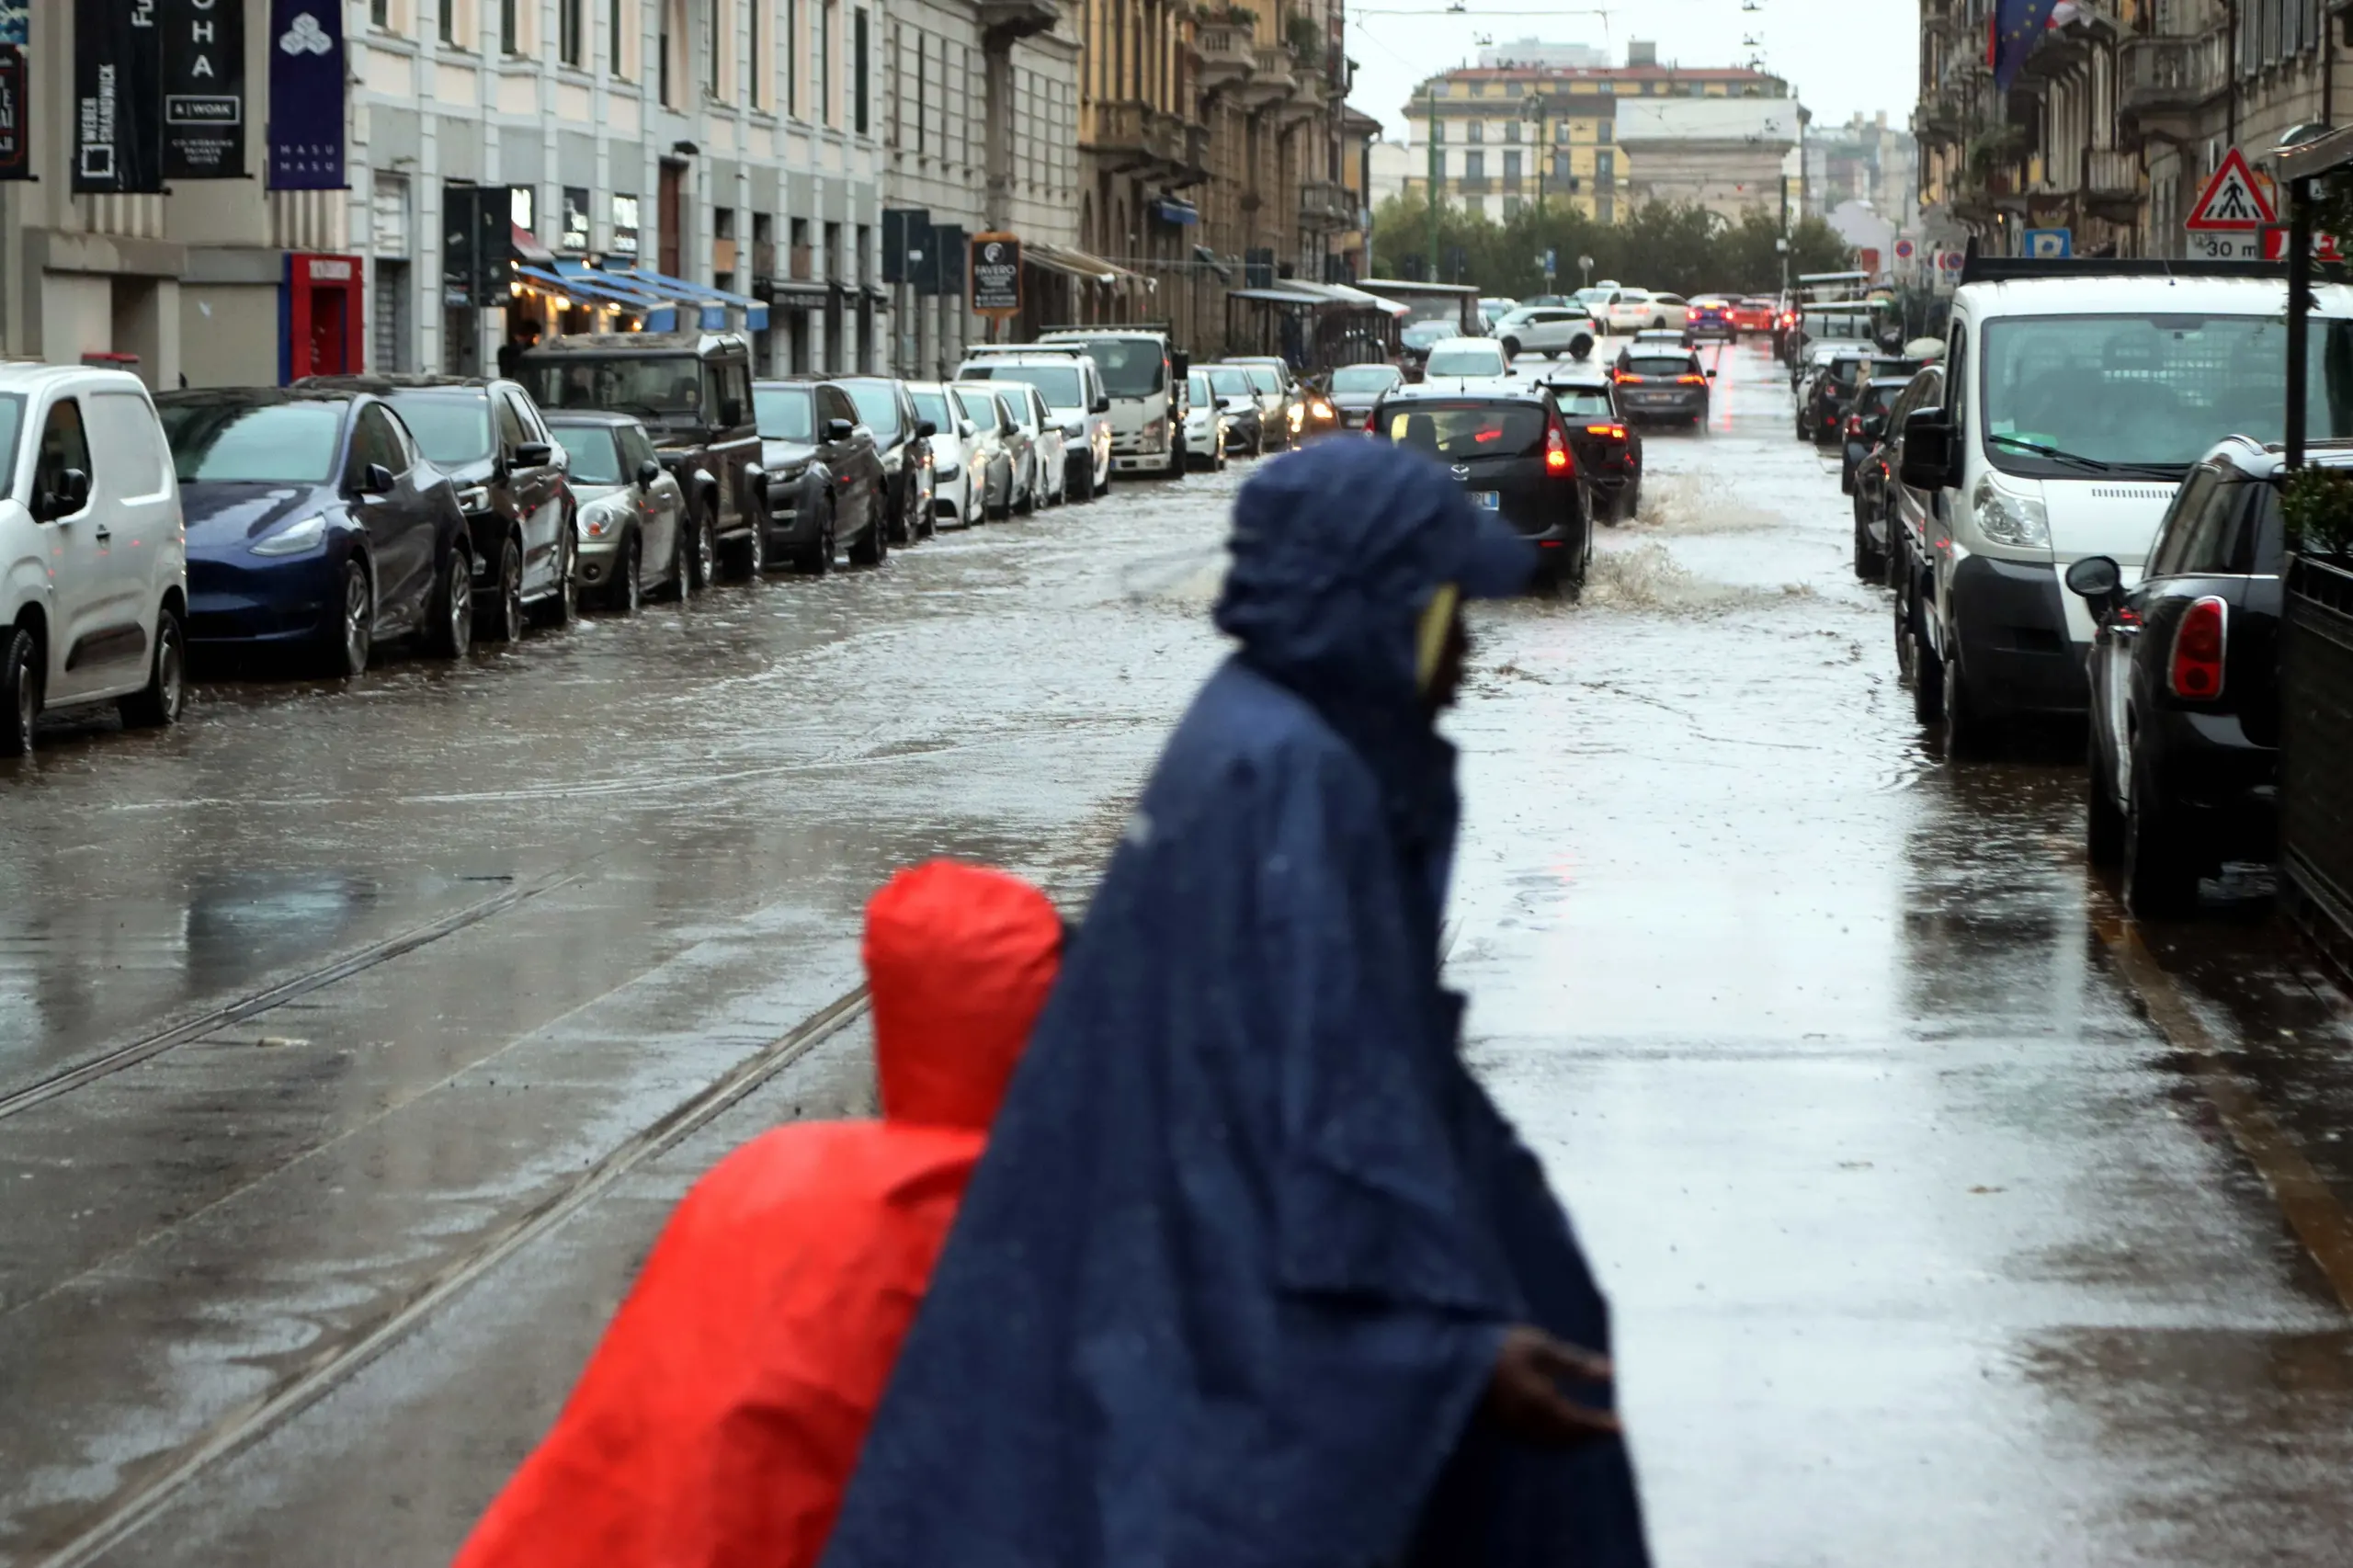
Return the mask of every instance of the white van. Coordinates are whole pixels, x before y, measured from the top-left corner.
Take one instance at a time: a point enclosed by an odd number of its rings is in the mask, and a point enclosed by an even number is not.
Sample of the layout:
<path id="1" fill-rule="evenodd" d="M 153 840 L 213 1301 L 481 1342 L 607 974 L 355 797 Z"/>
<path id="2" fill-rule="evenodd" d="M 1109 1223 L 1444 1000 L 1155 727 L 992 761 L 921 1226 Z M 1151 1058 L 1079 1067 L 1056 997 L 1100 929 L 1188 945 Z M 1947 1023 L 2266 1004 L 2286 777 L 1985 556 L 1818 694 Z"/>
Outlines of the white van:
<path id="1" fill-rule="evenodd" d="M 2181 478 L 2214 442 L 2234 434 L 2277 442 L 2283 434 L 2287 294 L 2283 277 L 2220 263 L 2052 262 L 1971 258 L 1956 293 L 1945 356 L 1945 407 L 1911 414 L 1903 435 L 1902 483 L 1927 497 L 1925 562 L 1916 563 L 1918 712 L 1944 720 L 1956 756 L 1986 750 L 2008 719 L 2036 715 L 2082 716 L 2087 710 L 2086 660 L 2095 628 L 2083 601 L 2063 588 L 2065 568 L 2086 555 L 2111 556 L 2134 578 Z M 2353 435 L 2353 289 L 2322 284 L 2313 324 L 2311 433 L 2314 438 Z"/>
<path id="2" fill-rule="evenodd" d="M 1037 347 L 1078 343 L 1097 363 L 1109 398 L 1114 466 L 1119 470 L 1182 477 L 1187 468 L 1184 430 L 1187 409 L 1188 355 L 1174 348 L 1165 325 L 1106 325 L 1052 329 L 1041 334 Z"/>
<path id="3" fill-rule="evenodd" d="M 958 369 L 956 380 L 968 381 L 999 380 L 1027 382 L 1040 390 L 1059 425 L 1068 472 L 1059 489 L 1064 499 L 1087 500 L 1105 493 L 1112 473 L 1114 437 L 1110 399 L 1096 363 L 1081 346 L 1001 345 L 975 347 Z"/>
<path id="4" fill-rule="evenodd" d="M 91 368 L 0 365 L 0 756 L 29 752 L 40 712 L 113 701 L 131 725 L 166 726 L 179 718 L 185 697 L 186 531 L 171 453 L 145 387 L 126 372 Z"/>

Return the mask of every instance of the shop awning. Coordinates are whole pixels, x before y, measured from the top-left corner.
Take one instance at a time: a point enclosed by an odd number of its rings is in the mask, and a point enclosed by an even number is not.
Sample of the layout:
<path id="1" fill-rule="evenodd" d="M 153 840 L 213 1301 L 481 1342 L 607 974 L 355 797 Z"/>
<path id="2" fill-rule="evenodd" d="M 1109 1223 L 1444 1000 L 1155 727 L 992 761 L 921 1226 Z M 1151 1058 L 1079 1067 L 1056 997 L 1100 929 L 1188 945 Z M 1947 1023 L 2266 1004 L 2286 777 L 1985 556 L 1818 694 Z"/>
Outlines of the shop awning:
<path id="1" fill-rule="evenodd" d="M 1023 260 L 1027 263 L 1087 281 L 1105 285 L 1141 281 L 1140 275 L 1082 251 L 1041 241 L 1027 241 L 1023 248 Z"/>
<path id="2" fill-rule="evenodd" d="M 758 299 L 670 277 L 641 267 L 581 269 L 594 277 L 617 279 L 631 287 L 700 307 L 700 325 L 708 329 L 723 329 L 728 326 L 727 313 L 732 310 L 743 312 L 747 330 L 763 331 L 768 326 L 767 302 Z"/>
<path id="3" fill-rule="evenodd" d="M 1313 307 L 1330 302 L 1316 295 L 1286 288 L 1249 288 L 1229 290 L 1228 297 L 1273 304 Z"/>
<path id="4" fill-rule="evenodd" d="M 592 268 L 566 273 L 529 266 L 517 266 L 518 275 L 527 281 L 582 301 L 601 303 L 642 313 L 676 307 L 676 301 L 658 297 L 597 274 Z"/>
<path id="5" fill-rule="evenodd" d="M 542 266 L 553 263 L 556 257 L 530 231 L 518 224 L 510 223 L 512 246 L 516 256 L 520 262 Z"/>
<path id="6" fill-rule="evenodd" d="M 1154 203 L 1154 213 L 1163 222 L 1176 225 L 1192 225 L 1199 222 L 1199 215 L 1197 209 L 1191 202 L 1175 199 L 1164 198 Z"/>

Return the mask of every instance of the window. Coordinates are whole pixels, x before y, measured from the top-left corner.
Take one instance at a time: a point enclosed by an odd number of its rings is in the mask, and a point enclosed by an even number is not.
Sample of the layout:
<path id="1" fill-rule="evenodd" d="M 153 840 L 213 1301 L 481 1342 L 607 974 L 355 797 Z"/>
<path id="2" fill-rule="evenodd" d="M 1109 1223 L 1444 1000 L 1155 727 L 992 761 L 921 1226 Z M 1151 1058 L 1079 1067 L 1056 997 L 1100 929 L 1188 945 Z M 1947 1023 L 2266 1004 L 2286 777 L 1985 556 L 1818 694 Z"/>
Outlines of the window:
<path id="1" fill-rule="evenodd" d="M 363 488 L 367 471 L 370 465 L 380 466 L 396 477 L 405 470 L 404 452 L 390 416 L 381 404 L 365 404 L 355 420 L 347 471 L 347 482 L 355 491 Z"/>
<path id="2" fill-rule="evenodd" d="M 764 35 L 761 24 L 769 0 L 753 0 L 747 11 L 749 57 L 753 64 L 750 74 L 749 100 L 754 108 L 766 108 L 768 101 L 767 80 L 769 62 L 763 56 Z"/>
<path id="3" fill-rule="evenodd" d="M 457 10 L 458 0 L 438 0 L 437 37 L 441 43 L 454 45 L 458 42 Z"/>
<path id="4" fill-rule="evenodd" d="M 1464 178 L 1468 180 L 1480 180 L 1485 177 L 1483 153 L 1474 151 L 1464 153 Z"/>
<path id="5" fill-rule="evenodd" d="M 64 399 L 52 406 L 45 422 L 37 460 L 35 487 L 37 495 L 55 493 L 66 470 L 78 470 L 86 477 L 92 471 L 79 405 L 72 399 Z"/>
<path id="6" fill-rule="evenodd" d="M 601 425 L 559 426 L 552 432 L 569 458 L 569 477 L 574 484 L 603 485 L 622 483 L 629 471 L 623 467 L 622 433 L 613 426 Z"/>
<path id="7" fill-rule="evenodd" d="M 1516 150 L 1506 152 L 1503 155 L 1503 175 L 1506 179 L 1518 179 L 1522 172 L 1521 153 Z"/>
<path id="8" fill-rule="evenodd" d="M 811 59 L 814 74 L 814 107 L 818 124 L 832 125 L 834 117 L 833 65 L 830 50 L 834 0 L 815 0 L 815 34 Z"/>
<path id="9" fill-rule="evenodd" d="M 870 134 L 869 74 L 870 25 L 868 9 L 861 7 L 854 11 L 852 66 L 855 74 L 853 91 L 853 130 L 858 135 Z"/>
<path id="10" fill-rule="evenodd" d="M 788 116 L 797 115 L 799 107 L 798 86 L 800 73 L 799 0 L 784 0 L 782 17 L 785 62 L 783 109 Z"/>
<path id="11" fill-rule="evenodd" d="M 755 390 L 757 433 L 763 439 L 808 441 L 813 437 L 812 391 L 803 387 L 770 386 Z"/>
<path id="12" fill-rule="evenodd" d="M 711 97 L 723 101 L 729 97 L 725 67 L 726 61 L 725 38 L 728 30 L 727 0 L 709 0 L 707 37 L 708 40 L 707 89 Z"/>
<path id="13" fill-rule="evenodd" d="M 674 0 L 655 0 L 658 6 L 657 55 L 658 97 L 665 106 L 676 107 L 674 87 L 674 56 L 676 45 L 673 18 Z"/>
<path id="14" fill-rule="evenodd" d="M 1503 139 L 1506 142 L 1518 142 L 1520 139 L 1521 122 L 1518 120 L 1504 121 L 1503 129 L 1504 132 Z"/>
<path id="15" fill-rule="evenodd" d="M 390 0 L 369 0 L 369 18 L 372 25 L 377 28 L 389 30 L 391 25 L 390 11 Z"/>
<path id="16" fill-rule="evenodd" d="M 1522 210 L 1522 199 L 1517 196 L 1505 196 L 1502 202 L 1503 216 L 1506 219 L 1517 217 Z"/>
<path id="17" fill-rule="evenodd" d="M 624 0 L 608 0 L 608 67 L 611 74 L 618 77 L 625 76 L 628 55 L 625 43 L 627 30 Z"/>
<path id="18" fill-rule="evenodd" d="M 511 56 L 519 52 L 518 11 L 519 0 L 499 0 L 499 38 L 501 52 Z"/>
<path id="19" fill-rule="evenodd" d="M 165 489 L 164 452 L 158 441 L 157 425 L 144 398 L 129 392 L 102 392 L 94 393 L 88 400 L 88 420 L 110 460 L 93 478 L 98 491 L 110 497 L 137 500 L 156 497 Z"/>
<path id="20" fill-rule="evenodd" d="M 491 416 L 481 393 L 421 391 L 404 391 L 393 398 L 394 406 L 426 454 L 437 464 L 457 466 L 482 460 L 492 455 Z"/>
<path id="21" fill-rule="evenodd" d="M 348 404 L 335 401 L 256 404 L 191 401 L 165 403 L 157 408 L 173 451 L 176 476 L 183 482 L 324 483 L 334 476 L 334 459 Z M 53 490 L 56 473 L 68 467 L 88 468 L 78 410 L 68 402 L 52 408 L 42 439 L 36 479 L 36 493 Z M 61 428 L 60 415 L 64 415 L 71 428 Z"/>
<path id="22" fill-rule="evenodd" d="M 1434 119 L 1430 126 L 1430 141 L 1435 144 L 1443 144 L 1446 140 L 1444 120 Z"/>
<path id="23" fill-rule="evenodd" d="M 585 19 L 583 8 L 585 0 L 558 0 L 559 58 L 563 64 L 577 67 L 583 63 Z"/>
<path id="24" fill-rule="evenodd" d="M 1468 122 L 1468 140 L 1473 143 L 1483 142 L 1484 139 L 1484 120 L 1473 119 Z"/>
<path id="25" fill-rule="evenodd" d="M 1613 140 L 1612 120 L 1602 119 L 1596 122 L 1595 132 L 1595 140 L 1598 144 L 1610 144 Z"/>
<path id="26" fill-rule="evenodd" d="M 1597 151 L 1595 157 L 1595 177 L 1597 184 L 1606 187 L 1614 183 L 1614 153 L 1609 151 Z"/>

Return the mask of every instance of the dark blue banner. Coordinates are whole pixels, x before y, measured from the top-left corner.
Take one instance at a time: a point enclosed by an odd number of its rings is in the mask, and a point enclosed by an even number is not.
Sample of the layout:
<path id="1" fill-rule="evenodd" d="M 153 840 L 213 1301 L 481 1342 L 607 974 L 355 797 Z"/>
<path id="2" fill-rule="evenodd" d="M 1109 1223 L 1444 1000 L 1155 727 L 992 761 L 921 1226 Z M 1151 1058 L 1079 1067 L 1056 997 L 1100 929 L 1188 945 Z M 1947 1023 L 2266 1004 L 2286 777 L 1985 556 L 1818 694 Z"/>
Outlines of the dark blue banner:
<path id="1" fill-rule="evenodd" d="M 272 189 L 332 190 L 346 188 L 346 71 L 341 0 L 273 0 L 270 7 L 269 82 L 270 107 L 267 131 L 267 187 Z"/>
<path id="2" fill-rule="evenodd" d="M 2006 92 L 2029 56 L 2041 41 L 2059 0 L 1997 0 L 1993 22 L 1988 59 L 1998 87 Z"/>
<path id="3" fill-rule="evenodd" d="M 75 193 L 144 193 L 163 189 L 161 122 L 162 31 L 156 0 L 77 0 L 74 15 L 74 162 L 69 187 Z"/>
<path id="4" fill-rule="evenodd" d="M 24 180 L 31 177 L 28 128 L 28 65 L 29 40 L 29 0 L 0 0 L 0 180 Z"/>

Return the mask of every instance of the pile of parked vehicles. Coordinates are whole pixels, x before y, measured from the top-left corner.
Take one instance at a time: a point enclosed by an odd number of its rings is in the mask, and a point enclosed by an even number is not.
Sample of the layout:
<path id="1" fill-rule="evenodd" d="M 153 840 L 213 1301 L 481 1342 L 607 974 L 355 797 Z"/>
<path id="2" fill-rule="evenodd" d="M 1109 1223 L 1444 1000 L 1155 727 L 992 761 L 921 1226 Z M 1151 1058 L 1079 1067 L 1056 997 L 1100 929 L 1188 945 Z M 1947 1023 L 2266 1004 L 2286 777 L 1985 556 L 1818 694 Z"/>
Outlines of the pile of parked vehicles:
<path id="1" fill-rule="evenodd" d="M 2244 264 L 1970 259 L 1961 276 L 1942 354 L 1903 376 L 1860 374 L 1822 403 L 1819 426 L 1800 403 L 1801 431 L 1830 431 L 1852 476 L 1855 572 L 1890 587 L 1897 664 L 1920 722 L 1943 724 L 1949 754 L 1961 759 L 1997 754 L 2022 727 L 2074 729 L 2087 736 L 2087 851 L 2096 862 L 2119 864 L 2125 903 L 2140 916 L 2183 915 L 2226 863 L 2272 855 L 2279 747 L 2278 653 L 2284 547 L 2280 500 L 2287 305 L 2283 271 Z M 2315 368 L 2353 356 L 2353 287 L 2316 285 L 2310 330 Z M 2311 462 L 2353 465 L 2353 403 L 2314 392 Z"/>

